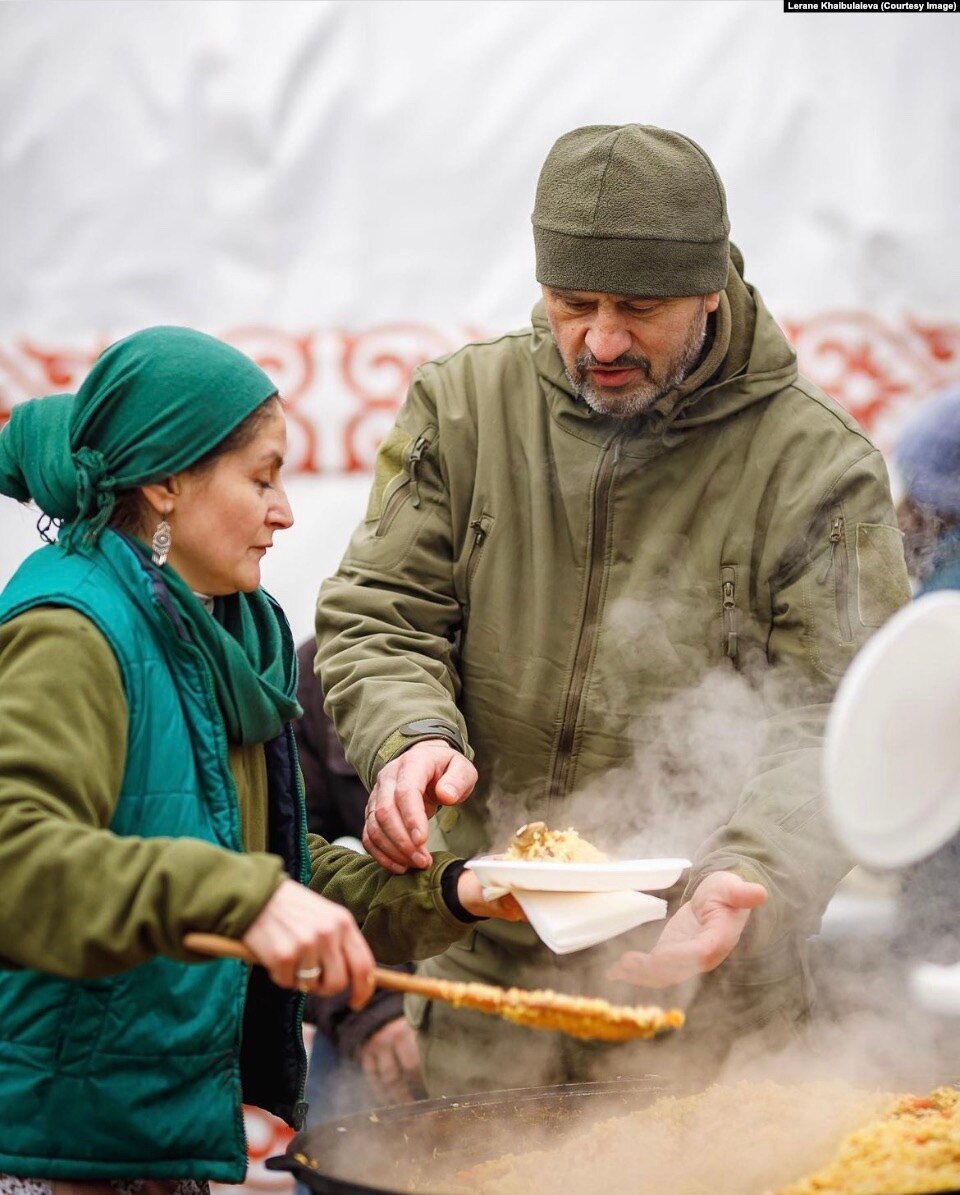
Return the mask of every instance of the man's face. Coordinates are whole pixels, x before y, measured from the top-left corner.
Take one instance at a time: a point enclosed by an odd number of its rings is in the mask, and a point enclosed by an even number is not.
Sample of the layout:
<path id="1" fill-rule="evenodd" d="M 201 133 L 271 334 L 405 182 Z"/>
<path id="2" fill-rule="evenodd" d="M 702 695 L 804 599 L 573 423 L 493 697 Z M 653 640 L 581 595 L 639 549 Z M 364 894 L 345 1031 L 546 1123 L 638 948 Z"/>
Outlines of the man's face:
<path id="1" fill-rule="evenodd" d="M 642 413 L 687 377 L 699 362 L 705 340 L 707 317 L 719 307 L 719 292 L 695 297 L 647 298 L 598 292 L 573 291 L 542 286 L 548 319 L 568 376 L 578 395 L 596 412 L 625 419 Z"/>

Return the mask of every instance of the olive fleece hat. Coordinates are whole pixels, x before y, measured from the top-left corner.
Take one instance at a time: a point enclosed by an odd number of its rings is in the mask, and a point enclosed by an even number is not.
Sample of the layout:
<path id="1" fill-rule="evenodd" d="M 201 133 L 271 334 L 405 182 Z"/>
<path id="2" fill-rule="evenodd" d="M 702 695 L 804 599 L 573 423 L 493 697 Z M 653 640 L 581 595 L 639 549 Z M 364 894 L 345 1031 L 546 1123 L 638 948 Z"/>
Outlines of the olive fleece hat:
<path id="1" fill-rule="evenodd" d="M 704 295 L 725 289 L 729 255 L 729 226 L 723 185 L 711 161 L 698 145 L 679 133 L 647 125 L 583 126 L 560 137 L 549 152 L 539 178 L 533 215 L 537 280 L 545 285 L 568 289 L 656 297 Z"/>

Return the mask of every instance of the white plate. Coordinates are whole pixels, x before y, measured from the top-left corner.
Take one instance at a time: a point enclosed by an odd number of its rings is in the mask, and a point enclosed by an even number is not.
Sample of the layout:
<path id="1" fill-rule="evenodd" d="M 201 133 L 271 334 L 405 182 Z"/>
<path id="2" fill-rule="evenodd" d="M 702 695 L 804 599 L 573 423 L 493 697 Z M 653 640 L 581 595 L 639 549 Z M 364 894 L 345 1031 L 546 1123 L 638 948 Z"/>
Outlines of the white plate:
<path id="1" fill-rule="evenodd" d="M 841 682 L 828 721 L 824 754 L 824 776 L 827 807 L 840 840 L 859 861 L 875 867 L 900 867 L 928 856 L 960 830 L 960 592 L 944 591 L 924 595 L 899 611 L 871 637 L 852 662 Z"/>
<path id="2" fill-rule="evenodd" d="M 574 892 L 647 891 L 668 888 L 679 879 L 683 871 L 691 866 L 689 860 L 677 858 L 614 861 L 603 863 L 576 863 L 544 861 L 510 860 L 495 856 L 485 856 L 469 860 L 465 865 L 474 871 L 484 886 L 548 892 Z"/>

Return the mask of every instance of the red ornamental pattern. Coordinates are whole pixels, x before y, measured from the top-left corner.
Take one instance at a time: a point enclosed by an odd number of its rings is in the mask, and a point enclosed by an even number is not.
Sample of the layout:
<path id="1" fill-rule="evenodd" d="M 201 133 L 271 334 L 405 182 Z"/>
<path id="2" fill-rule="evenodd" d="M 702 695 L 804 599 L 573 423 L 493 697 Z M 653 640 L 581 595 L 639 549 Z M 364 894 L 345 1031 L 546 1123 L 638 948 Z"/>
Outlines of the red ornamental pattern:
<path id="1" fill-rule="evenodd" d="M 444 355 L 477 336 L 465 335 L 453 343 L 436 329 L 410 324 L 398 324 L 357 333 L 343 333 L 343 351 L 340 363 L 344 382 L 357 403 L 357 409 L 343 425 L 343 469 L 348 472 L 366 471 L 371 468 L 379 444 L 389 430 L 406 393 L 415 369 L 426 361 Z"/>
<path id="2" fill-rule="evenodd" d="M 863 312 L 835 312 L 818 315 L 803 322 L 784 322 L 784 331 L 797 349 L 801 370 L 849 411 L 885 452 L 895 444 L 897 429 L 914 404 L 946 386 L 960 382 L 960 323 L 933 323 L 907 316 L 896 324 Z"/>
<path id="3" fill-rule="evenodd" d="M 391 425 L 417 366 L 483 335 L 471 327 L 396 323 L 355 330 L 319 329 L 297 332 L 260 325 L 228 329 L 220 335 L 254 358 L 277 383 L 288 409 L 290 444 L 288 471 L 292 474 L 323 474 L 370 471 L 378 446 Z M 884 450 L 892 446 L 900 423 L 913 404 L 946 385 L 960 381 L 960 323 L 939 323 L 906 316 L 894 322 L 864 312 L 837 311 L 784 322 L 784 330 L 797 348 L 802 370 L 851 412 Z M 114 337 L 100 336 L 48 344 L 32 336 L 0 340 L 0 427 L 15 404 L 33 396 L 76 389 L 97 356 Z"/>

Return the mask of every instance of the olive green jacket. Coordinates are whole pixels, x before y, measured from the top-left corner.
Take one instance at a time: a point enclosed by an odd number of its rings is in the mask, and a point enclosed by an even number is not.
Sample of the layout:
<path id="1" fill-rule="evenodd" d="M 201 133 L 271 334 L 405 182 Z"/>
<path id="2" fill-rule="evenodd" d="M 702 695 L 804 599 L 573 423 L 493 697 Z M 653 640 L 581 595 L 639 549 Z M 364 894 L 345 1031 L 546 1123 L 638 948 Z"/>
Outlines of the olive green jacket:
<path id="1" fill-rule="evenodd" d="M 503 847 L 518 822 L 531 815 L 593 832 L 616 853 L 695 854 L 687 891 L 707 872 L 730 868 L 767 886 L 769 903 L 753 916 L 739 955 L 762 954 L 792 933 L 810 934 L 849 863 L 834 844 L 820 806 L 819 753 L 826 702 L 859 645 L 910 595 L 883 459 L 852 418 L 798 372 L 794 353 L 755 291 L 743 282 L 736 254 L 703 361 L 648 417 L 629 422 L 596 414 L 574 396 L 540 305 L 530 328 L 470 346 L 416 371 L 405 405 L 380 451 L 367 515 L 318 601 L 319 667 L 330 710 L 352 763 L 370 785 L 383 764 L 416 739 L 441 733 L 462 742 L 479 770 L 479 785 L 464 805 L 441 812 L 431 842 L 466 856 Z M 514 951 L 533 946 L 529 927 L 485 924 L 476 931 Z"/>

